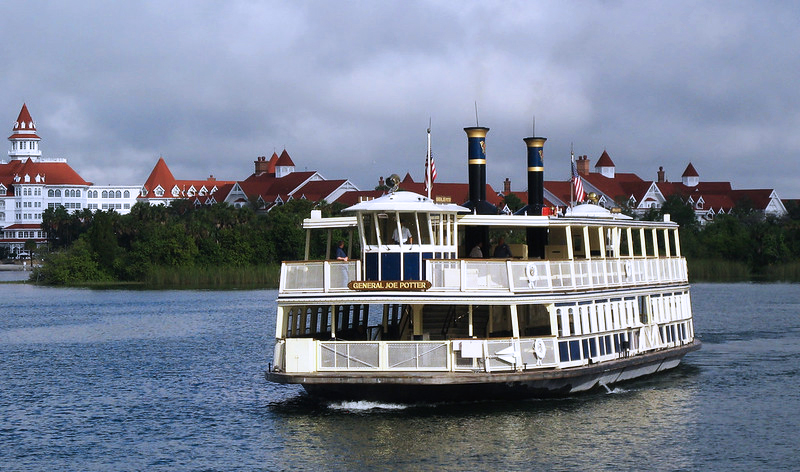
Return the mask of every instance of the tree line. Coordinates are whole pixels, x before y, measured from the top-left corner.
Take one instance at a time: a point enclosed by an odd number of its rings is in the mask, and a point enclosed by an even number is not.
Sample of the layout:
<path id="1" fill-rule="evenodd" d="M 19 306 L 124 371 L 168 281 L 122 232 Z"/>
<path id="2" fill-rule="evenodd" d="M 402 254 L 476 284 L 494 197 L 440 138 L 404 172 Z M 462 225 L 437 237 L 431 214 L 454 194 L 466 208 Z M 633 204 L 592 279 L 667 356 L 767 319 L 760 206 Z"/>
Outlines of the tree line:
<path id="1" fill-rule="evenodd" d="M 47 250 L 40 250 L 43 265 L 34 271 L 32 278 L 42 283 L 60 285 L 93 282 L 145 282 L 154 271 L 167 270 L 213 271 L 222 269 L 280 265 L 280 261 L 301 259 L 305 248 L 305 233 L 301 227 L 302 219 L 308 217 L 312 209 L 320 209 L 325 217 L 338 213 L 342 206 L 304 200 L 293 200 L 266 213 L 254 211 L 254 206 L 246 205 L 239 208 L 223 203 L 198 207 L 186 200 L 176 200 L 167 206 L 136 203 L 128 214 L 121 215 L 113 211 L 91 211 L 87 209 L 71 213 L 62 207 L 44 210 L 42 227 L 48 238 Z M 312 255 L 324 254 L 326 242 L 318 236 L 312 243 Z"/>
<path id="2" fill-rule="evenodd" d="M 32 278 L 46 284 L 78 284 L 90 282 L 147 282 L 153 273 L 174 271 L 240 273 L 248 267 L 279 266 L 281 261 L 302 259 L 305 248 L 305 233 L 301 225 L 312 209 L 321 210 L 323 217 L 339 215 L 344 205 L 304 200 L 292 200 L 265 213 L 256 211 L 256 205 L 244 205 L 240 209 L 223 203 L 199 207 L 186 200 L 177 200 L 166 206 L 137 203 L 126 216 L 110 211 L 89 211 L 69 212 L 62 207 L 44 210 L 42 227 L 48 238 L 47 248 L 39 251 L 44 263 L 34 271 Z M 641 219 L 662 219 L 665 213 L 681 226 L 681 246 L 693 280 L 757 279 L 800 280 L 800 206 L 794 204 L 787 207 L 789 215 L 782 218 L 766 217 L 746 200 L 741 202 L 728 214 L 717 215 L 714 220 L 701 226 L 696 219 L 694 211 L 680 196 L 672 196 L 658 209 L 649 210 Z M 310 258 L 323 259 L 329 244 L 323 232 L 315 232 L 310 244 Z M 335 231 L 331 240 L 345 239 L 345 234 Z M 358 242 L 354 240 L 354 255 L 359 253 Z M 504 202 L 511 207 L 515 202 Z"/>

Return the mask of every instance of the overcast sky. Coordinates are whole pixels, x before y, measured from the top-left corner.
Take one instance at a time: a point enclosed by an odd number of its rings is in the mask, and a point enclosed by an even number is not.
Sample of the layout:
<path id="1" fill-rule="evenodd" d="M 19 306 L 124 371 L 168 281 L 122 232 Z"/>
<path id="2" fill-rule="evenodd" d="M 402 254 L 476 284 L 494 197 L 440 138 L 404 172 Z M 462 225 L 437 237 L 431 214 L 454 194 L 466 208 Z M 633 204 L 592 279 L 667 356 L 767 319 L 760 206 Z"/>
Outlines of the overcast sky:
<path id="1" fill-rule="evenodd" d="M 775 188 L 782 198 L 800 198 L 800 111 L 800 5 L 796 2 L 646 2 L 332 1 L 318 2 L 218 1 L 34 1 L 0 3 L 0 58 L 2 63 L 0 105 L 8 135 L 24 101 L 36 121 L 44 157 L 64 157 L 82 177 L 99 184 L 142 184 L 161 155 L 178 179 L 243 179 L 252 173 L 255 157 L 287 150 L 299 170 L 317 170 L 328 179 L 347 178 L 363 189 L 374 188 L 379 177 L 410 172 L 417 181 L 422 179 L 428 121 L 432 120 L 433 150 L 440 181 L 467 181 L 465 127 L 476 125 L 476 101 L 480 125 L 492 128 L 487 137 L 488 182 L 498 190 L 509 176 L 514 190 L 525 190 L 526 151 L 522 139 L 533 133 L 549 138 L 545 146 L 545 179 L 567 179 L 570 147 L 596 161 L 605 148 L 621 172 L 632 172 L 653 180 L 660 165 L 674 182 L 691 161 L 703 180 L 730 180 L 736 188 Z"/>

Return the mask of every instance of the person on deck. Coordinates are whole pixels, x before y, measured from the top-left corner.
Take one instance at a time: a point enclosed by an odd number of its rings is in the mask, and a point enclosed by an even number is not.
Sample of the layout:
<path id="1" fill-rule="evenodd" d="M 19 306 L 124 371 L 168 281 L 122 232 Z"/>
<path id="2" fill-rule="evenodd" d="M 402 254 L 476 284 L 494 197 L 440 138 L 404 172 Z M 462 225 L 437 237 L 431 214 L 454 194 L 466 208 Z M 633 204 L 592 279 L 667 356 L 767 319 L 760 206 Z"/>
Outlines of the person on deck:
<path id="1" fill-rule="evenodd" d="M 482 248 L 483 244 L 482 240 L 476 244 L 472 249 L 469 254 L 469 258 L 483 258 Z"/>
<path id="2" fill-rule="evenodd" d="M 401 243 L 405 244 L 412 244 L 413 242 L 411 233 L 407 226 L 401 226 L 401 231 L 399 234 L 397 228 L 394 229 L 392 238 L 396 245 Z M 399 236 L 402 235 L 402 237 Z"/>
<path id="3" fill-rule="evenodd" d="M 336 260 L 344 261 L 348 261 L 349 259 L 344 249 L 344 242 L 345 241 L 341 240 L 337 243 L 336 254 Z"/>
<path id="4" fill-rule="evenodd" d="M 497 245 L 494 251 L 493 258 L 512 258 L 513 256 L 512 251 L 511 253 L 509 246 L 505 242 L 504 237 L 499 237 Z"/>

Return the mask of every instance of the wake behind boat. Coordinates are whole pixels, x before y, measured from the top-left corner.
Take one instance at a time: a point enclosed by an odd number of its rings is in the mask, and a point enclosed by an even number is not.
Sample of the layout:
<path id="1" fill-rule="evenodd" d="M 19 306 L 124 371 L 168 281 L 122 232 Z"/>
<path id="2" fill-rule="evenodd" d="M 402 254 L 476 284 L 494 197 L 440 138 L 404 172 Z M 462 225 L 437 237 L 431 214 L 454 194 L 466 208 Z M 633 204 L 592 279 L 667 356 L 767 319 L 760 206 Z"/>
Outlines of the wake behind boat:
<path id="1" fill-rule="evenodd" d="M 542 397 L 564 395 L 613 384 L 676 367 L 685 355 L 701 346 L 695 339 L 685 258 L 681 256 L 677 224 L 669 221 L 638 221 L 589 203 L 567 209 L 565 215 L 547 214 L 543 196 L 543 138 L 527 138 L 529 205 L 515 215 L 500 214 L 485 198 L 485 138 L 488 128 L 468 128 L 470 200 L 462 205 L 440 204 L 416 193 L 396 191 L 344 210 L 353 216 L 323 218 L 315 211 L 306 221 L 306 261 L 283 262 L 278 300 L 274 361 L 266 379 L 276 382 L 301 384 L 311 394 L 325 398 L 412 402 L 419 401 Z M 360 259 L 309 261 L 310 232 L 344 230 L 357 236 Z M 524 243 L 512 244 L 505 258 L 483 258 L 483 252 L 491 253 L 490 235 L 524 234 Z"/>

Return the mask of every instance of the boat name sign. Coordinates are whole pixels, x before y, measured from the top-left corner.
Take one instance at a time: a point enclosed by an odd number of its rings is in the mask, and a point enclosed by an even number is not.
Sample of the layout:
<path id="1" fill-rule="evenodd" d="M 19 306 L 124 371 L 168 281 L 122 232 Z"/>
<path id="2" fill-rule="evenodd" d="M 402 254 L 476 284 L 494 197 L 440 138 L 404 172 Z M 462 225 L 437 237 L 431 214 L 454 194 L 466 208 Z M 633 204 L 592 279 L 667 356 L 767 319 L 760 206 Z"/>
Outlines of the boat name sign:
<path id="1" fill-rule="evenodd" d="M 397 281 L 387 280 L 385 281 L 350 281 L 348 284 L 348 288 L 352 290 L 367 291 L 395 290 L 410 291 L 423 291 L 429 289 L 431 285 L 430 281 L 424 280 L 411 280 Z"/>

